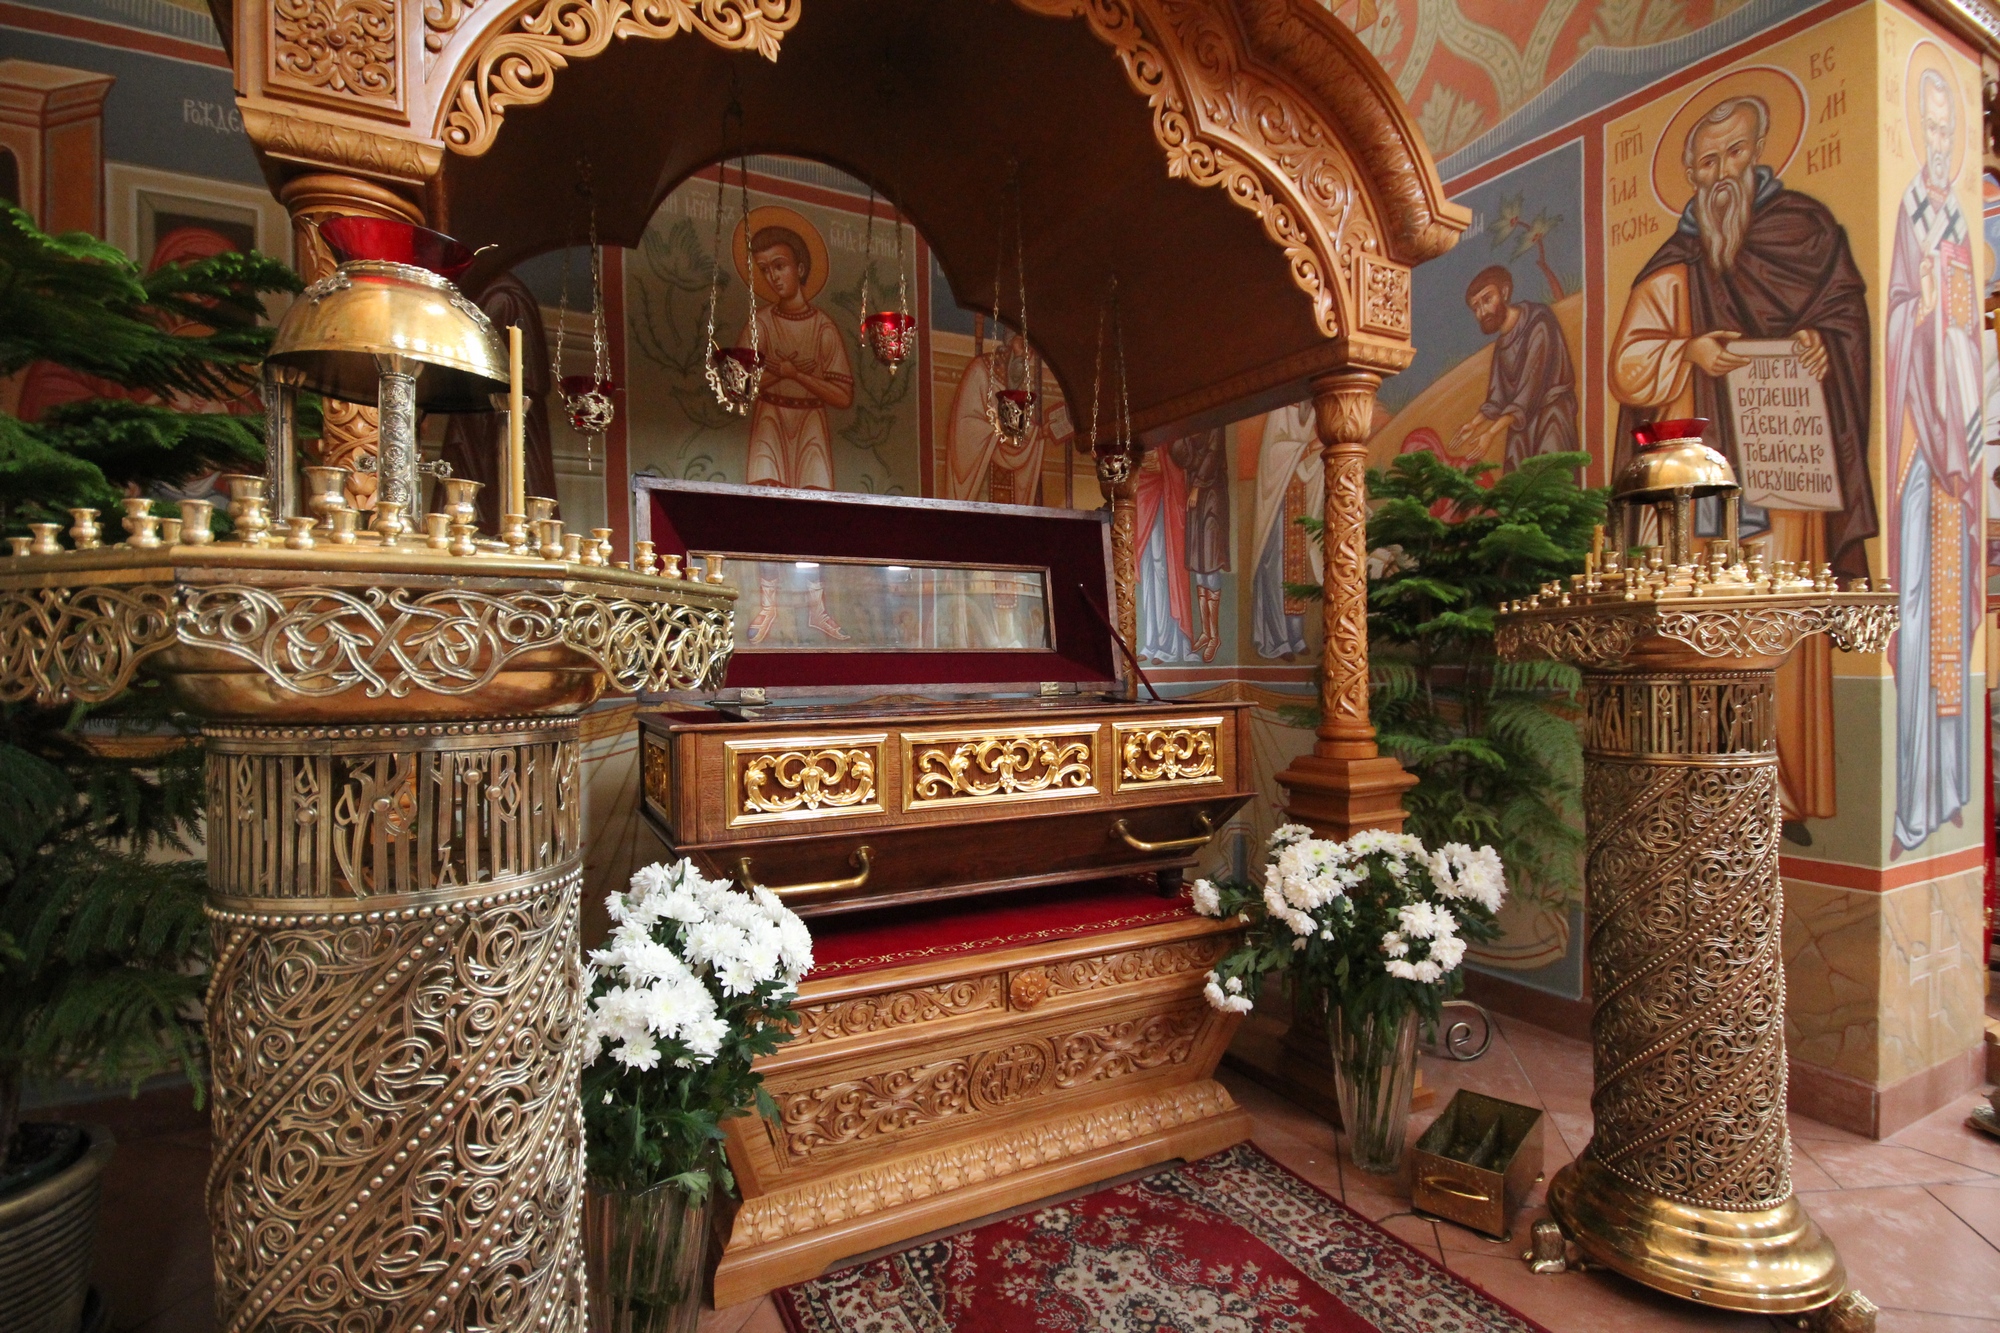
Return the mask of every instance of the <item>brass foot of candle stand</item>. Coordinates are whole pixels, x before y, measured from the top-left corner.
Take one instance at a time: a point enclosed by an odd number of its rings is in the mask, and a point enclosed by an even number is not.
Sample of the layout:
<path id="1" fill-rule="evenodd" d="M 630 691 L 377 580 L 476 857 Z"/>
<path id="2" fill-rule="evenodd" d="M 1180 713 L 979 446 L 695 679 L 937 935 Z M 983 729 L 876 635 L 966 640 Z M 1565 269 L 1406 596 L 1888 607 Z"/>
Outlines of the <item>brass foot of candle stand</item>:
<path id="1" fill-rule="evenodd" d="M 1665 544 L 1637 563 L 1597 553 L 1583 574 L 1503 610 L 1497 636 L 1503 658 L 1549 657 L 1582 667 L 1585 683 L 1588 958 L 1593 985 L 1594 1139 L 1549 1185 L 1549 1208 L 1584 1257 L 1661 1291 L 1718 1308 L 1857 1319 L 1866 1299 L 1845 1291 L 1846 1273 L 1834 1247 L 1793 1196 L 1787 1126 L 1776 737 L 1776 669 L 1803 638 L 1824 632 L 1843 650 L 1882 651 L 1894 626 L 1893 593 L 1856 587 L 1838 592 L 1829 571 L 1743 563 L 1733 541 L 1735 486 L 1726 460 L 1700 444 L 1697 427 L 1642 449 L 1617 484 L 1616 497 L 1631 507 L 1654 505 Z M 1704 559 L 1692 550 L 1690 507 L 1702 495 L 1721 496 L 1730 522 Z"/>

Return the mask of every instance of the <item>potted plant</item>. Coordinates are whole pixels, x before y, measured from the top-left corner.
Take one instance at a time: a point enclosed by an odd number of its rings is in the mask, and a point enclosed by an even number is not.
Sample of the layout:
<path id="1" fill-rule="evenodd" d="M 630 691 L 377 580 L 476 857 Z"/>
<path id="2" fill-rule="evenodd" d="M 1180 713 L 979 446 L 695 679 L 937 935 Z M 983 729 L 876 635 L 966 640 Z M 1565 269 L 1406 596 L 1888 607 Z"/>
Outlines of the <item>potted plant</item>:
<path id="1" fill-rule="evenodd" d="M 695 1328 L 700 1312 L 710 1210 L 717 1192 L 735 1188 L 722 1152 L 722 1121 L 756 1107 L 776 1118 L 752 1061 L 790 1038 L 790 1002 L 812 963 L 812 941 L 802 921 L 765 888 L 744 894 L 725 881 L 707 880 L 689 861 L 648 866 L 633 877 L 629 890 L 606 899 L 614 929 L 606 947 L 592 952 L 583 1091 L 587 1161 L 586 1244 L 592 1333 L 684 1333 Z"/>
<path id="2" fill-rule="evenodd" d="M 1195 910 L 1217 918 L 1239 917 L 1247 926 L 1240 943 L 1210 971 L 1204 991 L 1211 1005 L 1226 1012 L 1248 1012 L 1269 973 L 1287 971 L 1297 994 L 1324 995 L 1339 1106 L 1354 1162 L 1366 1172 L 1393 1173 L 1401 1161 L 1410 1109 L 1418 1024 L 1435 1027 L 1444 1001 L 1457 991 L 1466 942 L 1491 938 L 1505 891 L 1503 867 L 1493 848 L 1448 844 L 1432 852 L 1414 835 L 1364 830 L 1343 843 L 1316 838 L 1302 825 L 1283 825 L 1272 833 L 1264 883 L 1198 881 L 1192 890 Z"/>
<path id="3" fill-rule="evenodd" d="M 179 1068 L 201 1090 L 200 998 L 209 932 L 202 914 L 203 869 L 189 856 L 198 837 L 203 778 L 191 728 L 179 724 L 154 686 L 140 685 L 108 708 L 67 710 L 0 704 L 0 1023 L 0 1256 L 34 1255 L 34 1263 L 0 1263 L 0 1329 L 74 1333 L 86 1298 L 99 1172 L 112 1147 L 107 1133 L 83 1127 L 18 1123 L 26 1085 L 62 1081 L 134 1087 L 151 1075 Z M 265 256 L 231 252 L 142 274 L 120 251 L 87 234 L 46 235 L 19 209 L 0 206 L 0 374 L 41 384 L 40 401 L 62 401 L 30 420 L 0 412 L 0 531 L 20 534 L 29 520 L 72 524 L 76 508 L 115 514 L 120 498 L 213 469 L 256 464 L 262 454 L 258 419 L 214 409 L 246 394 L 270 332 L 260 324 L 263 292 L 297 290 L 295 275 Z M 101 741 L 113 723 L 149 737 L 144 759 Z"/>

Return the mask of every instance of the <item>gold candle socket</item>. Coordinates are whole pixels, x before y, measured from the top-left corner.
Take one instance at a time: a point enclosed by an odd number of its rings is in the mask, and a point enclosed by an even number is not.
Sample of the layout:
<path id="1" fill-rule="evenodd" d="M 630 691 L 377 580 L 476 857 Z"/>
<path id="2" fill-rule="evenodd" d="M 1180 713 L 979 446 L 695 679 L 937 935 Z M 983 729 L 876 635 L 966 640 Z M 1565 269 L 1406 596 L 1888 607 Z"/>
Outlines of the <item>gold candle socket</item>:
<path id="1" fill-rule="evenodd" d="M 32 535 L 30 539 L 29 553 L 35 555 L 50 555 L 59 554 L 63 551 L 58 538 L 60 525 L 49 522 L 36 522 L 27 524 Z"/>
<path id="2" fill-rule="evenodd" d="M 454 557 L 465 558 L 477 555 L 479 549 L 476 538 L 477 529 L 475 524 L 469 522 L 451 523 L 449 530 L 451 539 L 449 545 L 450 552 Z"/>
<path id="3" fill-rule="evenodd" d="M 214 541 L 212 528 L 213 502 L 205 499 L 181 501 L 180 505 L 182 525 L 181 537 L 183 542 L 190 545 L 207 545 Z"/>
<path id="4" fill-rule="evenodd" d="M 290 530 L 285 542 L 287 548 L 295 550 L 313 550 L 316 544 L 313 534 L 317 521 L 312 515 L 289 516 L 285 521 Z"/>
<path id="5" fill-rule="evenodd" d="M 378 496 L 371 528 L 385 544 L 392 544 L 401 536 L 414 530 L 405 515 L 405 504 L 401 501 L 382 499 Z"/>
<path id="6" fill-rule="evenodd" d="M 359 511 L 344 506 L 337 509 L 330 510 L 326 516 L 330 526 L 329 541 L 337 545 L 354 545 L 357 539 L 356 535 L 359 517 Z"/>
<path id="7" fill-rule="evenodd" d="M 517 513 L 503 514 L 500 536 L 510 554 L 524 554 L 529 550 L 530 540 L 530 532 L 526 515 Z"/>
<path id="8" fill-rule="evenodd" d="M 161 545 L 158 533 L 159 518 L 150 514 L 151 498 L 131 497 L 120 502 L 126 513 L 121 523 L 128 535 L 126 544 L 138 549 L 153 549 Z"/>
<path id="9" fill-rule="evenodd" d="M 566 532 L 561 536 L 561 557 L 566 563 L 577 564 L 583 563 L 582 546 L 583 539 L 581 534 Z"/>
<path id="10" fill-rule="evenodd" d="M 99 515 L 99 511 L 93 508 L 80 507 L 69 510 L 73 522 L 69 532 L 73 546 L 78 550 L 94 549 L 100 546 L 101 529 L 95 521 Z"/>
<path id="11" fill-rule="evenodd" d="M 713 554 L 707 557 L 707 569 L 705 581 L 712 584 L 720 584 L 725 582 L 726 576 L 724 571 L 725 557 L 718 554 Z"/>
<path id="12" fill-rule="evenodd" d="M 31 549 L 35 539 L 28 536 L 11 536 L 7 538 L 13 557 L 25 557 L 34 553 Z"/>
<path id="13" fill-rule="evenodd" d="M 640 573 L 650 575 L 657 569 L 658 563 L 654 553 L 654 544 L 646 539 L 634 542 L 632 566 Z"/>
<path id="14" fill-rule="evenodd" d="M 303 468 L 306 487 L 305 501 L 309 512 L 324 522 L 332 511 L 348 506 L 346 485 L 351 472 L 347 467 L 314 465 Z"/>
<path id="15" fill-rule="evenodd" d="M 556 499 L 530 496 L 526 498 L 525 517 L 531 526 L 538 524 L 542 521 L 556 517 L 558 505 Z"/>
<path id="16" fill-rule="evenodd" d="M 606 527 L 591 528 L 591 535 L 601 557 L 600 563 L 609 563 L 612 553 L 612 539 L 613 529 Z"/>
<path id="17" fill-rule="evenodd" d="M 270 521 L 266 511 L 265 490 L 268 480 L 262 475 L 228 474 L 220 478 L 231 496 L 228 510 L 238 541 L 251 546 L 263 546 L 270 530 Z"/>
<path id="18" fill-rule="evenodd" d="M 595 539 L 598 533 L 608 532 L 608 529 L 592 529 L 593 540 L 581 543 L 581 560 L 586 566 L 601 567 L 607 564 L 606 549 L 609 542 Z"/>
<path id="19" fill-rule="evenodd" d="M 470 524 L 476 527 L 478 515 L 477 497 L 483 488 L 483 483 L 467 478 L 450 477 L 442 479 L 443 502 L 439 506 L 440 511 L 450 515 L 453 524 Z"/>
<path id="20" fill-rule="evenodd" d="M 550 517 L 545 517 L 536 521 L 535 526 L 539 539 L 537 551 L 541 558 L 552 561 L 562 559 L 564 554 L 563 534 L 560 520 Z M 536 502 L 531 500 L 531 507 Z"/>
<path id="21" fill-rule="evenodd" d="M 170 546 L 180 543 L 185 520 L 177 517 L 162 517 L 160 521 L 160 540 L 163 545 Z"/>
<path id="22" fill-rule="evenodd" d="M 682 557 L 678 554 L 669 553 L 660 556 L 661 566 L 659 572 L 662 578 L 679 580 L 682 576 L 681 563 Z"/>
<path id="23" fill-rule="evenodd" d="M 428 548 L 442 552 L 450 548 L 453 523 L 452 517 L 449 513 L 435 512 L 426 515 L 424 521 Z"/>

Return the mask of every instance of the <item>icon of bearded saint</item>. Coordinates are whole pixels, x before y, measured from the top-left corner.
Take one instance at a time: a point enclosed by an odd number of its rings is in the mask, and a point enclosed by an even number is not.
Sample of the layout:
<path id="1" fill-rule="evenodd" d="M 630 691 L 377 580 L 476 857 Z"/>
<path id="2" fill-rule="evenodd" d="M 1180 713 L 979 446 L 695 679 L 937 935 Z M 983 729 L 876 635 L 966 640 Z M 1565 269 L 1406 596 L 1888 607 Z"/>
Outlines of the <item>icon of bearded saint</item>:
<path id="1" fill-rule="evenodd" d="M 1790 549 L 1772 551 L 1772 557 L 1827 562 L 1845 578 L 1868 575 L 1863 540 L 1877 533 L 1877 514 L 1865 455 L 1870 388 L 1870 333 L 1865 284 L 1851 253 L 1844 229 L 1820 201 L 1785 187 L 1763 159 L 1772 115 L 1764 97 L 1724 98 L 1693 121 L 1682 146 L 1681 165 L 1693 192 L 1671 237 L 1649 258 L 1634 281 L 1610 356 L 1611 390 L 1621 404 L 1613 476 L 1631 455 L 1633 427 L 1651 420 L 1699 416 L 1711 420 L 1709 443 L 1722 451 L 1742 477 L 1724 376 L 1748 362 L 1728 349 L 1737 340 L 1790 339 L 1804 369 L 1822 382 L 1845 510 L 1822 516 L 1801 511 L 1789 526 L 1824 525 L 1823 531 L 1777 534 Z M 1773 526 L 1754 511 L 1745 515 L 1746 538 Z"/>
<path id="2" fill-rule="evenodd" d="M 1678 144 L 1662 140 L 1660 154 L 1679 148 L 1679 163 L 1656 162 L 1656 190 L 1677 173 L 1692 191 L 1674 232 L 1636 276 L 1611 349 L 1609 384 L 1621 407 L 1613 475 L 1629 461 L 1634 427 L 1646 421 L 1698 416 L 1710 420 L 1707 442 L 1723 452 L 1743 477 L 1725 376 L 1749 362 L 1730 348 L 1738 340 L 1789 340 L 1802 368 L 1821 382 L 1844 508 L 1830 512 L 1745 506 L 1741 534 L 1768 560 L 1793 560 L 1850 578 L 1869 574 L 1864 541 L 1877 533 L 1877 510 L 1866 458 L 1870 384 L 1870 329 L 1865 287 L 1842 226 L 1819 200 L 1785 187 L 1765 159 L 1772 128 L 1771 101 L 1739 92 L 1695 113 L 1701 93 L 1683 109 L 1692 122 Z M 1799 821 L 1835 816 L 1831 650 L 1823 636 L 1810 639 L 1781 669 L 1777 734 L 1780 797 L 1788 835 L 1803 842 L 1811 836 Z M 1760 80 L 1774 97 L 1796 86 L 1780 71 L 1758 69 L 1727 75 L 1716 82 Z M 1804 120 L 1803 100 L 1786 107 L 1794 144 Z"/>

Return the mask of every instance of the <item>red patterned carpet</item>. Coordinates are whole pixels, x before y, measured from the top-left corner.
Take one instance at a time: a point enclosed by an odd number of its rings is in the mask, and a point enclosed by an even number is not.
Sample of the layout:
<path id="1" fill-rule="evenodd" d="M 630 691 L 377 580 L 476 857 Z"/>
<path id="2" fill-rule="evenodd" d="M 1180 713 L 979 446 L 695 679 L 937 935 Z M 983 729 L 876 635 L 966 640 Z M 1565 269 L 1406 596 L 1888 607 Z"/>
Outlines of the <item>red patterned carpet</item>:
<path id="1" fill-rule="evenodd" d="M 1547 1333 L 1542 1327 L 1497 1302 L 1246 1144 L 1193 1163 L 861 1264 L 774 1293 L 778 1309 L 792 1333 L 1302 1333 Z"/>

